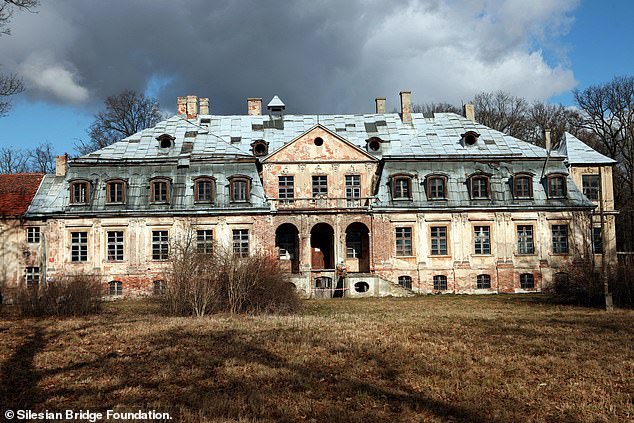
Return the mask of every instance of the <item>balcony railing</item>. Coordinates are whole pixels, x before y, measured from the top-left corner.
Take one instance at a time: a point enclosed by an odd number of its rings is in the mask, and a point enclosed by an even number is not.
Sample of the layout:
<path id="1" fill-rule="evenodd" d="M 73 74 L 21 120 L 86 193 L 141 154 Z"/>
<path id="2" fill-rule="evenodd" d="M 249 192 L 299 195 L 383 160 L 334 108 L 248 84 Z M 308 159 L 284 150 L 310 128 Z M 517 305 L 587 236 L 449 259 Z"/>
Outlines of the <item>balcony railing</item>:
<path id="1" fill-rule="evenodd" d="M 322 196 L 317 197 L 285 199 L 271 199 L 272 207 L 275 210 L 318 209 L 358 209 L 360 210 L 369 209 L 375 200 L 375 197 L 345 198 L 337 198 Z"/>

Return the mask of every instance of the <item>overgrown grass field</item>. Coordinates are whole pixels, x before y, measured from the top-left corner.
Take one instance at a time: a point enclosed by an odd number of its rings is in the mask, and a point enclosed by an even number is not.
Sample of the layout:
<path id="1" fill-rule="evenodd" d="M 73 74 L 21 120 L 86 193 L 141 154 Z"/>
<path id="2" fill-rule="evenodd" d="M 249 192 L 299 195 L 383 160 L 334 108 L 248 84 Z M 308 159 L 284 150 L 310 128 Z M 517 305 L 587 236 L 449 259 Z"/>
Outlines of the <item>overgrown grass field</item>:
<path id="1" fill-rule="evenodd" d="M 4 410 L 30 409 L 36 411 L 89 410 L 154 410 L 171 413 L 173 421 L 196 422 L 245 421 L 381 422 L 414 421 L 513 422 L 541 421 L 560 422 L 618 422 L 634 420 L 634 310 L 618 310 L 609 314 L 599 310 L 551 305 L 540 296 L 435 296 L 406 299 L 382 299 L 307 301 L 300 315 L 280 316 L 180 318 L 164 316 L 158 303 L 147 300 L 109 302 L 101 315 L 85 318 L 57 319 L 23 319 L 7 305 L 0 314 L 0 402 Z"/>

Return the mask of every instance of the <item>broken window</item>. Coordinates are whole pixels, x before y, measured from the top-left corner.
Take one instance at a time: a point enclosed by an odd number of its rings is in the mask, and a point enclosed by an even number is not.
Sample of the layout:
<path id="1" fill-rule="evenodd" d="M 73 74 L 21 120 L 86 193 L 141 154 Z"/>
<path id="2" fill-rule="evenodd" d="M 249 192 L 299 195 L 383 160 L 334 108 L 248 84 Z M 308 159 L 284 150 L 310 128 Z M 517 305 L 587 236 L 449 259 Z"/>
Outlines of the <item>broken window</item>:
<path id="1" fill-rule="evenodd" d="M 122 296 L 122 282 L 120 281 L 111 281 L 108 283 L 109 287 L 109 295 L 112 296 Z"/>
<path id="2" fill-rule="evenodd" d="M 476 284 L 476 288 L 479 289 L 490 289 L 491 287 L 491 279 L 490 275 L 486 274 L 480 274 L 482 275 L 477 275 Z"/>
<path id="3" fill-rule="evenodd" d="M 152 232 L 152 260 L 167 260 L 169 257 L 169 235 L 167 230 L 156 230 Z"/>
<path id="4" fill-rule="evenodd" d="M 598 226 L 592 228 L 592 235 L 591 233 L 593 252 L 595 254 L 600 254 L 603 252 L 602 237 L 602 233 L 601 228 L 602 227 Z"/>
<path id="5" fill-rule="evenodd" d="M 482 255 L 491 254 L 490 231 L 490 226 L 474 226 L 474 236 L 475 254 Z"/>
<path id="6" fill-rule="evenodd" d="M 25 272 L 25 277 L 26 287 L 30 289 L 36 289 L 39 287 L 40 277 L 40 267 L 26 267 Z"/>
<path id="7" fill-rule="evenodd" d="M 405 276 L 407 275 L 403 276 L 400 276 L 398 277 L 398 281 L 399 285 L 400 285 L 407 289 L 412 289 L 412 278 L 409 276 Z"/>
<path id="8" fill-rule="evenodd" d="M 517 228 L 518 250 L 518 254 L 534 254 L 534 246 L 533 225 L 518 225 Z"/>
<path id="9" fill-rule="evenodd" d="M 293 203 L 294 199 L 294 176 L 278 176 L 278 192 L 279 202 L 282 204 L 289 204 Z"/>
<path id="10" fill-rule="evenodd" d="M 582 186 L 583 194 L 590 200 L 595 201 L 599 201 L 599 196 L 600 182 L 599 175 L 582 175 Z"/>
<path id="11" fill-rule="evenodd" d="M 124 257 L 124 250 L 123 231 L 107 231 L 107 261 L 123 261 Z"/>
<path id="12" fill-rule="evenodd" d="M 413 256 L 412 235 L 412 227 L 398 227 L 395 229 L 396 243 L 396 256 Z"/>
<path id="13" fill-rule="evenodd" d="M 568 225 L 552 225 L 552 247 L 553 253 L 558 254 L 568 254 Z"/>
<path id="14" fill-rule="evenodd" d="M 432 226 L 430 229 L 431 255 L 448 255 L 447 230 L 447 226 Z"/>
<path id="15" fill-rule="evenodd" d="M 88 243 L 87 238 L 88 232 L 71 232 L 71 262 L 83 262 L 87 261 L 87 257 Z"/>
<path id="16" fill-rule="evenodd" d="M 235 229 L 232 231 L 233 239 L 233 252 L 235 256 L 242 257 L 249 257 L 249 234 L 247 229 Z"/>
<path id="17" fill-rule="evenodd" d="M 198 253 L 205 254 L 213 254 L 213 230 L 209 229 L 204 229 L 202 230 L 196 230 L 197 239 L 196 237 L 197 244 L 196 245 Z"/>
<path id="18" fill-rule="evenodd" d="M 27 227 L 26 233 L 27 237 L 27 243 L 39 243 L 40 241 L 40 228 L 38 227 Z"/>
<path id="19" fill-rule="evenodd" d="M 447 290 L 447 277 L 444 275 L 436 275 L 434 276 L 433 277 L 433 289 L 436 290 L 442 291 L 443 290 Z"/>

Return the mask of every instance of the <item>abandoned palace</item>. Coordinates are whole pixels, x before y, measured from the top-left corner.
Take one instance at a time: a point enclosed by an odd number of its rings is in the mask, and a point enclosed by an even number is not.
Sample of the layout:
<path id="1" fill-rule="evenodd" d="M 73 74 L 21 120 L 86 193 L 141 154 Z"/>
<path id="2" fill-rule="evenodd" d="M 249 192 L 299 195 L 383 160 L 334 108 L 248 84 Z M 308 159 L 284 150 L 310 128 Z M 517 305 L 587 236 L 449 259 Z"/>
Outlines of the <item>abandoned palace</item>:
<path id="1" fill-rule="evenodd" d="M 287 115 L 284 103 L 276 95 L 263 110 L 261 98 L 248 98 L 246 115 L 223 116 L 210 113 L 209 99 L 194 96 L 178 97 L 177 115 L 93 153 L 70 160 L 65 155 L 57 158 L 55 174 L 3 175 L 0 192 L 1 276 L 4 290 L 52 283 L 59 275 L 80 272 L 98 273 L 111 296 L 127 296 L 163 291 L 172 242 L 191 233 L 200 252 L 222 247 L 241 257 L 261 251 L 273 253 L 292 274 L 293 285 L 305 296 L 376 296 L 421 293 L 511 293 L 539 291 L 565 274 L 579 257 L 592 257 L 596 263 L 615 263 L 616 257 L 612 171 L 615 162 L 595 151 L 570 134 L 552 146 L 547 130 L 544 149 L 476 123 L 473 106 L 464 106 L 464 116 L 451 113 L 412 113 L 410 92 L 400 92 L 400 113 L 386 113 L 386 99 L 375 99 L 375 113 L 347 115 Z"/>

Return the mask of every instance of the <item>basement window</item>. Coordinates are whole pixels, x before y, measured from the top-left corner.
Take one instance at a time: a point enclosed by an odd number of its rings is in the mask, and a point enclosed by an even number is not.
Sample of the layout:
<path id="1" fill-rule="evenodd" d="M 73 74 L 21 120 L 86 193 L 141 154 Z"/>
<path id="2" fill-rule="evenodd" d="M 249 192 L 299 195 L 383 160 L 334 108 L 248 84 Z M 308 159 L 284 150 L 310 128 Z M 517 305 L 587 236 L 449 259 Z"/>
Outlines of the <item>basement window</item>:
<path id="1" fill-rule="evenodd" d="M 520 288 L 523 289 L 534 289 L 534 278 L 533 274 L 529 273 L 525 273 L 520 275 Z"/>
<path id="2" fill-rule="evenodd" d="M 433 276 L 433 289 L 437 291 L 442 291 L 447 290 L 447 277 L 444 275 L 437 275 Z"/>
<path id="3" fill-rule="evenodd" d="M 162 295 L 166 293 L 166 284 L 164 280 L 157 280 L 153 281 L 153 294 L 158 296 Z"/>
<path id="4" fill-rule="evenodd" d="M 403 287 L 410 290 L 412 289 L 412 278 L 409 276 L 399 276 L 398 279 L 398 283 Z"/>
<path id="5" fill-rule="evenodd" d="M 122 296 L 122 282 L 120 281 L 110 281 L 108 285 L 109 285 L 109 296 Z"/>
<path id="6" fill-rule="evenodd" d="M 355 292 L 360 293 L 364 293 L 370 290 L 368 289 L 370 288 L 368 283 L 364 281 L 358 281 L 360 282 L 356 282 L 354 285 Z"/>

